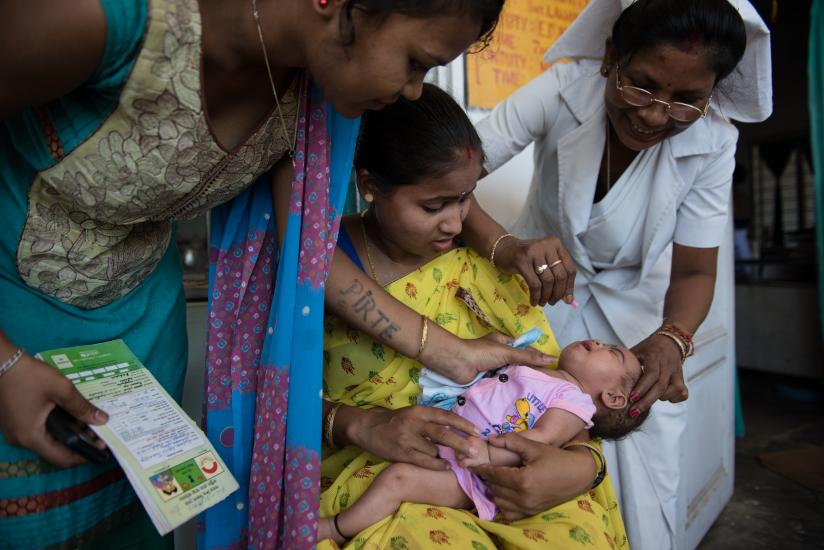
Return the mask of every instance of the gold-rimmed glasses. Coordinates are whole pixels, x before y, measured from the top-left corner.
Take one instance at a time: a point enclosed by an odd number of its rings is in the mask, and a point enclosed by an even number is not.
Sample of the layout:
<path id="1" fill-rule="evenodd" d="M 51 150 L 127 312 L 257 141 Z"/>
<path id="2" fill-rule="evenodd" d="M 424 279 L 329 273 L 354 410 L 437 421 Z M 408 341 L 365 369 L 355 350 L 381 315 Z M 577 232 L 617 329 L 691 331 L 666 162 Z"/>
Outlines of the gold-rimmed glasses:
<path id="1" fill-rule="evenodd" d="M 616 65 L 616 86 L 623 100 L 630 105 L 636 107 L 646 107 L 655 103 L 663 105 L 668 116 L 674 120 L 681 123 L 692 123 L 699 119 L 707 115 L 712 97 L 711 93 L 703 109 L 691 104 L 682 102 L 668 102 L 655 98 L 653 93 L 643 88 L 623 84 L 620 72 L 620 65 Z"/>

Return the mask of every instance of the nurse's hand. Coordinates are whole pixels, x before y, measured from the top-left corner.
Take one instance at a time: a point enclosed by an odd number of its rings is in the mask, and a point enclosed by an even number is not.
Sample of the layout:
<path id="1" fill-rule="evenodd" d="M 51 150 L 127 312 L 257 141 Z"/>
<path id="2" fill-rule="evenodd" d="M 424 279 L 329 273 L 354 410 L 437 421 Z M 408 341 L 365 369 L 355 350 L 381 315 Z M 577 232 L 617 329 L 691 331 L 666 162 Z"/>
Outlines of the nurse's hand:
<path id="1" fill-rule="evenodd" d="M 532 305 L 554 304 L 560 300 L 572 305 L 574 298 L 574 282 L 576 274 L 576 266 L 558 237 L 549 237 L 538 240 L 525 240 L 509 237 L 500 241 L 496 249 L 494 258 L 496 267 L 506 273 L 516 273 L 521 275 L 530 289 L 530 301 Z"/>
<path id="2" fill-rule="evenodd" d="M 83 458 L 54 439 L 46 428 L 46 418 L 57 404 L 83 423 L 99 425 L 107 422 L 107 415 L 84 398 L 69 380 L 55 369 L 27 354 L 23 354 L 19 361 L 0 378 L 0 431 L 8 445 L 29 449 L 57 467 L 69 467 L 85 462 Z"/>
<path id="3" fill-rule="evenodd" d="M 656 400 L 665 400 L 675 403 L 683 401 L 688 398 L 689 393 L 684 380 L 681 352 L 677 346 L 668 336 L 653 334 L 631 349 L 644 367 L 644 372 L 636 384 L 630 396 L 630 400 L 636 404 L 630 410 L 630 414 L 635 416 L 650 408 Z"/>
<path id="4" fill-rule="evenodd" d="M 376 407 L 369 409 L 353 407 L 341 407 L 335 418 L 335 442 L 340 445 L 351 443 L 364 450 L 392 462 L 405 462 L 433 470 L 449 470 L 448 462 L 439 458 L 437 444 L 452 448 L 458 456 L 476 457 L 480 451 L 478 443 L 459 435 L 457 431 L 479 435 L 478 429 L 469 421 L 451 412 L 434 407 L 414 405 L 393 410 Z"/>

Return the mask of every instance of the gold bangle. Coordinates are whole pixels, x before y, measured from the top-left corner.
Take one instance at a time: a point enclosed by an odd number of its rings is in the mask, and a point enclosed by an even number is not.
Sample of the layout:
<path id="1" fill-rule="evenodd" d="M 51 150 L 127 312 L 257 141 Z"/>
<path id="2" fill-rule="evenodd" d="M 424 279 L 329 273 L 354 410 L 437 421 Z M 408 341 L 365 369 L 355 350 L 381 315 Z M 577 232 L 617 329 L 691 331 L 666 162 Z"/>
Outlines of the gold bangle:
<path id="1" fill-rule="evenodd" d="M 599 470 L 594 480 L 590 490 L 595 489 L 604 479 L 607 473 L 606 466 L 606 462 L 602 451 L 596 446 L 590 442 L 579 440 L 572 440 L 561 446 L 562 449 L 566 449 L 570 447 L 577 446 L 587 447 L 595 456 L 596 463 L 599 467 Z"/>
<path id="2" fill-rule="evenodd" d="M 335 417 L 339 409 L 342 405 L 342 403 L 334 403 L 326 415 L 324 424 L 323 437 L 328 447 L 332 450 L 337 450 L 338 448 L 335 444 L 333 430 Z"/>
<path id="3" fill-rule="evenodd" d="M 423 352 L 427 342 L 428 338 L 428 319 L 425 315 L 421 315 L 422 319 L 422 332 L 419 347 L 417 354 L 413 358 L 415 361 L 419 360 Z"/>
<path id="4" fill-rule="evenodd" d="M 671 339 L 677 346 L 679 350 L 681 356 L 682 364 L 688 356 L 688 348 L 686 343 L 676 334 L 667 330 L 658 330 L 653 334 L 661 335 L 665 336 Z"/>
<path id="5" fill-rule="evenodd" d="M 508 237 L 516 237 L 509 233 L 505 233 L 498 237 L 494 242 L 491 249 L 490 260 L 491 264 L 495 267 L 495 260 L 494 260 L 497 247 L 502 240 Z"/>
<path id="6" fill-rule="evenodd" d="M 694 354 L 694 334 L 680 328 L 676 325 L 671 323 L 665 323 L 657 330 L 670 332 L 679 337 L 684 345 L 686 352 L 686 358 Z"/>

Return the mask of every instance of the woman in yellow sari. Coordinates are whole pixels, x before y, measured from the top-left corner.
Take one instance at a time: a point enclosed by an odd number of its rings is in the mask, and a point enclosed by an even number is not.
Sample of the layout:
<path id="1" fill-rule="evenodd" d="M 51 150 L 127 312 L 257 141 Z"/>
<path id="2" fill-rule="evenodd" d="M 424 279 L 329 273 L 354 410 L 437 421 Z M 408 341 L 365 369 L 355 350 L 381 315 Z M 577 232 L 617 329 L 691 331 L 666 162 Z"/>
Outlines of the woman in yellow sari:
<path id="1" fill-rule="evenodd" d="M 455 244 L 470 206 L 470 197 L 481 171 L 482 150 L 477 135 L 463 112 L 447 95 L 433 86 L 427 86 L 419 102 L 400 101 L 380 112 L 367 115 L 356 162 L 359 189 L 371 208 L 364 216 L 350 216 L 342 222 L 339 247 L 398 300 L 427 319 L 463 339 L 500 333 L 514 338 L 537 326 L 545 334 L 534 346 L 552 356 L 560 351 L 541 308 L 529 306 L 529 290 L 519 276 L 501 274 L 488 259 Z M 433 469 L 445 469 L 431 448 L 410 436 L 403 423 L 428 422 L 466 430 L 464 420 L 446 411 L 416 406 L 421 392 L 419 377 L 426 375 L 418 361 L 398 353 L 335 317 L 327 316 L 325 327 L 324 395 L 330 403 L 325 406 L 321 517 L 333 517 L 363 494 L 376 475 L 391 463 L 387 459 L 413 462 Z M 443 548 L 627 548 L 625 531 L 609 476 L 596 487 L 570 500 L 576 483 L 564 479 L 564 471 L 551 472 L 558 486 L 548 501 L 558 505 L 512 522 L 483 521 L 469 511 L 406 502 L 393 516 L 384 519 L 355 535 L 343 548 L 388 549 Z M 569 455 L 586 468 L 592 461 L 574 451 L 564 451 L 509 435 L 498 442 L 521 454 L 525 464 L 552 453 Z M 495 468 L 480 471 L 490 474 L 489 485 L 505 518 L 516 518 L 534 510 L 518 504 L 521 495 L 503 484 L 497 485 Z M 391 415 L 391 421 L 381 422 L 381 432 L 365 434 L 372 425 L 357 414 Z M 455 296 L 460 288 L 471 295 L 486 319 L 483 320 Z M 441 431 L 437 441 L 468 451 L 458 436 Z M 394 142 L 427 144 L 415 151 L 390 146 Z M 338 546 L 328 538 L 319 544 L 320 549 L 332 549 Z M 424 352 L 427 338 L 423 330 L 420 351 Z M 569 463 L 570 456 L 554 463 L 561 465 Z M 524 487 L 524 500 L 534 488 Z M 357 442 L 372 453 L 350 443 Z"/>

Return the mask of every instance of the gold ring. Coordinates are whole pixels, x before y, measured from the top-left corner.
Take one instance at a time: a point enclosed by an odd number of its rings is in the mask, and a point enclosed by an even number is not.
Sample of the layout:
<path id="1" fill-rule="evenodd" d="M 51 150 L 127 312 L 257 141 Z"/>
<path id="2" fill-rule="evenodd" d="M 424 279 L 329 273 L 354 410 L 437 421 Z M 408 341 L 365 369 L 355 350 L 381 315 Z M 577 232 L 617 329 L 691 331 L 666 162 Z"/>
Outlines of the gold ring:
<path id="1" fill-rule="evenodd" d="M 550 267 L 546 264 L 542 264 L 542 265 L 536 267 L 534 272 L 538 275 L 544 274 L 543 273 Z"/>
<path id="2" fill-rule="evenodd" d="M 548 268 L 551 269 L 556 266 L 563 263 L 563 262 L 560 258 L 549 265 Z"/>

